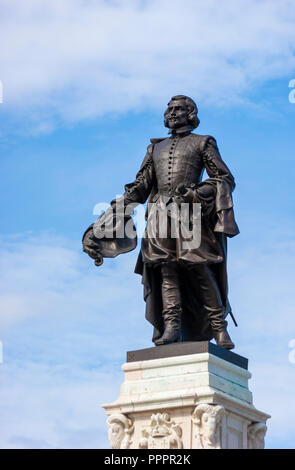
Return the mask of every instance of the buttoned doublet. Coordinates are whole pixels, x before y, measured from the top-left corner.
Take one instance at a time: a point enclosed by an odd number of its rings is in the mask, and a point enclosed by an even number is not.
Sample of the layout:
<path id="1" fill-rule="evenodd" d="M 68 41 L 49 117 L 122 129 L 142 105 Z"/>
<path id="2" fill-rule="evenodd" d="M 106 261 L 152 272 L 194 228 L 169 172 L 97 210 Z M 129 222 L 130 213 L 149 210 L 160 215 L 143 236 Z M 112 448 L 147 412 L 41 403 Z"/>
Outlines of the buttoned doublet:
<path id="1" fill-rule="evenodd" d="M 192 266 L 196 264 L 218 263 L 224 261 L 224 248 L 220 246 L 218 234 L 223 233 L 228 236 L 233 236 L 239 232 L 234 219 L 231 194 L 235 186 L 234 178 L 221 157 L 214 137 L 194 134 L 188 132 L 183 134 L 177 134 L 164 139 L 152 139 L 141 167 L 134 182 L 125 186 L 125 202 L 145 203 L 149 196 L 149 202 L 156 205 L 148 208 L 147 215 L 147 228 L 142 241 L 141 255 L 143 263 L 154 265 L 170 262 L 175 262 Z M 199 247 L 188 248 L 184 243 L 180 232 L 180 238 L 171 238 L 169 234 L 172 228 L 168 225 L 168 238 L 160 237 L 158 222 L 159 218 L 153 216 L 153 211 L 160 211 L 160 207 L 166 206 L 175 200 L 175 192 L 179 185 L 194 188 L 203 207 L 211 207 L 210 214 L 201 218 L 201 242 Z M 202 192 L 198 192 L 205 184 L 211 188 L 209 197 L 202 196 Z M 202 183 L 202 179 L 205 168 L 209 178 Z"/>

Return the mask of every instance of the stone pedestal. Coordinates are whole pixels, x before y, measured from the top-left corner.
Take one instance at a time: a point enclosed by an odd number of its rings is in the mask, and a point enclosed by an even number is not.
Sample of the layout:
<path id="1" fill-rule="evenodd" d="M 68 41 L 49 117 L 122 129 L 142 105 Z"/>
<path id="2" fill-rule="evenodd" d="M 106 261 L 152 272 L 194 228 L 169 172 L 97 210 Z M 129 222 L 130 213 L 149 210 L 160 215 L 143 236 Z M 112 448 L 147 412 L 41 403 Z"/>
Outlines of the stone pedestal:
<path id="1" fill-rule="evenodd" d="M 149 449 L 170 449 L 227 448 L 234 449 L 263 448 L 266 429 L 266 421 L 270 416 L 256 409 L 253 404 L 252 395 L 248 387 L 248 381 L 251 375 L 248 371 L 248 360 L 209 342 L 189 342 L 161 346 L 127 353 L 127 361 L 122 367 L 125 372 L 125 377 L 119 397 L 114 403 L 103 405 L 108 416 L 107 422 L 110 443 L 112 448 Z"/>

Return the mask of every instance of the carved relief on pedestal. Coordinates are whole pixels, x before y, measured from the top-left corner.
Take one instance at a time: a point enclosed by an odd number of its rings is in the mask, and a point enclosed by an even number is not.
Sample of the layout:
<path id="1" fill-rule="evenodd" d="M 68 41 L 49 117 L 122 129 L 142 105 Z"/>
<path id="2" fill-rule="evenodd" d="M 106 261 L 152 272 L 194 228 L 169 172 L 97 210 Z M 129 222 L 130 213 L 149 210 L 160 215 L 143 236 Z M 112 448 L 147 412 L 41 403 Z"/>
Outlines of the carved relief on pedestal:
<path id="1" fill-rule="evenodd" d="M 264 449 L 265 445 L 264 440 L 267 429 L 266 423 L 262 422 L 258 422 L 248 426 L 248 449 Z"/>
<path id="2" fill-rule="evenodd" d="M 169 413 L 158 413 L 151 416 L 151 417 L 149 426 L 144 427 L 142 431 L 142 437 L 139 442 L 139 448 L 144 449 L 179 449 L 183 448 L 182 438 L 182 430 L 180 426 L 173 421 L 172 422 Z"/>
<path id="3" fill-rule="evenodd" d="M 221 449 L 221 424 L 222 418 L 225 414 L 225 410 L 224 407 L 218 405 L 200 404 L 195 409 L 193 413 L 192 418 L 194 425 L 195 434 L 196 442 L 196 448 L 213 449 Z"/>
<path id="4" fill-rule="evenodd" d="M 131 419 L 130 421 L 125 415 L 117 413 L 119 414 L 114 414 L 110 416 L 107 420 L 108 428 L 108 436 L 112 449 L 128 449 L 133 441 L 130 438 L 130 437 L 134 430 Z"/>

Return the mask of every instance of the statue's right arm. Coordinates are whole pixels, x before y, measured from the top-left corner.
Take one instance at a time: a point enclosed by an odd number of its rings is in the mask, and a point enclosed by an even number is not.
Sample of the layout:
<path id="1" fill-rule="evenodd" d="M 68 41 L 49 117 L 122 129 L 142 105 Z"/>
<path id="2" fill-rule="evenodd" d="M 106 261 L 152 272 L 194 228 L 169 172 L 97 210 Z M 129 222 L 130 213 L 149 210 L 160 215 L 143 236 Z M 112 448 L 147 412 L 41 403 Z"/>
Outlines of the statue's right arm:
<path id="1" fill-rule="evenodd" d="M 124 202 L 125 208 L 129 203 L 141 204 L 145 203 L 148 197 L 155 182 L 155 176 L 152 152 L 153 154 L 153 144 L 150 144 L 147 148 L 147 152 L 140 168 L 137 174 L 134 182 L 125 185 Z"/>

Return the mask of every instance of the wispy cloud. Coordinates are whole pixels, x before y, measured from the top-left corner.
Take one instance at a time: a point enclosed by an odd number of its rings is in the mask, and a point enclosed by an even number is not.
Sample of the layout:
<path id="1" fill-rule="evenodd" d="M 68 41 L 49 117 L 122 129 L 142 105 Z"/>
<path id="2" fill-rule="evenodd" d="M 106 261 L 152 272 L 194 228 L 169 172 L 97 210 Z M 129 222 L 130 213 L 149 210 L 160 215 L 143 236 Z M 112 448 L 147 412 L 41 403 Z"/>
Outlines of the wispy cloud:
<path id="1" fill-rule="evenodd" d="M 258 84 L 270 79 L 290 74 L 295 69 L 295 15 L 293 2 L 289 0 L 227 0 L 221 3 L 216 0 L 200 1 L 190 0 L 180 3 L 176 0 L 164 0 L 109 2 L 102 0 L 85 2 L 81 0 L 29 0 L 25 2 L 2 0 L 0 9 L 1 77 L 4 87 L 4 109 L 22 113 L 39 123 L 36 132 L 50 131 L 56 120 L 69 122 L 100 116 L 109 112 L 114 113 L 163 107 L 172 94 L 181 93 L 191 94 L 197 99 L 215 106 L 245 102 L 249 100 L 248 92 Z"/>
<path id="2" fill-rule="evenodd" d="M 10 361 L 1 367 L 0 411 L 1 415 L 0 448 L 108 448 L 105 419 L 105 412 L 101 407 L 101 403 L 105 402 L 107 397 L 113 400 L 117 397 L 122 374 L 110 365 L 107 370 L 83 370 L 76 366 L 76 376 L 71 376 L 69 366 L 59 367 L 50 363 L 38 362 L 37 358 L 30 363 L 25 356 L 22 361 Z"/>
<path id="3" fill-rule="evenodd" d="M 117 321 L 121 321 L 125 313 L 122 309 L 122 305 L 129 304 L 128 314 L 129 322 L 134 315 L 140 316 L 140 310 L 144 312 L 144 303 L 141 296 L 133 296 L 131 292 L 135 289 L 141 290 L 140 277 L 133 274 L 133 269 L 135 262 L 135 253 L 128 257 L 123 256 L 115 262 L 107 259 L 102 270 L 96 269 L 82 250 L 81 242 L 76 243 L 64 237 L 59 237 L 49 233 L 23 234 L 1 239 L 1 253 L 0 278 L 2 279 L 0 291 L 1 313 L 1 331 L 4 332 L 28 319 L 34 322 L 37 317 L 49 320 L 52 318 L 64 327 L 68 326 L 70 320 L 75 326 L 86 321 L 89 335 L 95 333 L 89 328 L 92 321 L 96 321 L 100 339 L 100 345 L 108 349 L 112 357 L 116 356 L 117 351 L 112 351 L 116 340 L 121 336 L 122 330 L 117 330 L 112 338 L 106 338 L 107 332 L 110 336 Z"/>

